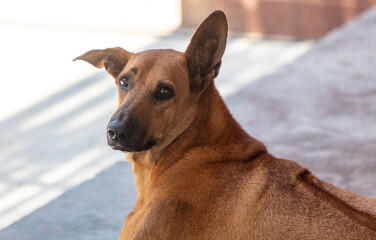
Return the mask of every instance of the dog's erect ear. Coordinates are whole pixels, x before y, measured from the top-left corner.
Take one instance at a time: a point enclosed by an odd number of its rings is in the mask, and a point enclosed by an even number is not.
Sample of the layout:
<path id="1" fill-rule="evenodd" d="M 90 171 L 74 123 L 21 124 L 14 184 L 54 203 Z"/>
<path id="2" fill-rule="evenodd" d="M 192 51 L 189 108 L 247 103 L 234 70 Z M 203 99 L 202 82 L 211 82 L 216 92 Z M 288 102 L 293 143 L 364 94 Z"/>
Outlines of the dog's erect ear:
<path id="1" fill-rule="evenodd" d="M 225 15 L 222 11 L 217 10 L 211 14 L 203 21 L 195 32 L 185 52 L 190 76 L 194 89 L 201 89 L 203 83 L 197 82 L 199 77 L 202 79 L 206 77 L 215 78 L 218 74 L 221 63 L 221 59 L 223 55 L 226 46 L 228 27 Z"/>
<path id="2" fill-rule="evenodd" d="M 74 59 L 73 61 L 78 60 L 83 60 L 89 63 L 98 68 L 105 67 L 106 71 L 116 79 L 123 69 L 129 60 L 134 54 L 123 49 L 119 47 L 114 48 L 109 48 L 101 50 L 93 50 L 89 51 L 82 55 Z"/>

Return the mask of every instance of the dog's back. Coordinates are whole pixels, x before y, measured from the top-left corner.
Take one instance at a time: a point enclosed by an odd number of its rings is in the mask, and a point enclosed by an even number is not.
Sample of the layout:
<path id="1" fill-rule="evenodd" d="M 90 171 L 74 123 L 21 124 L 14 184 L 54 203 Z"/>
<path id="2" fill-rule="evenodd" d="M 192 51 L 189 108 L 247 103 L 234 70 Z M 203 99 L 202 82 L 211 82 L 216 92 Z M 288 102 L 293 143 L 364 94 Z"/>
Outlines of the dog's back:
<path id="1" fill-rule="evenodd" d="M 375 239 L 376 235 L 376 203 L 373 199 L 364 197 L 343 189 L 338 188 L 315 177 L 306 169 L 291 161 L 269 157 L 265 160 L 268 173 L 269 188 L 260 205 L 259 215 L 256 221 L 258 231 L 251 230 L 251 232 L 259 234 L 253 239 L 369 239 Z"/>

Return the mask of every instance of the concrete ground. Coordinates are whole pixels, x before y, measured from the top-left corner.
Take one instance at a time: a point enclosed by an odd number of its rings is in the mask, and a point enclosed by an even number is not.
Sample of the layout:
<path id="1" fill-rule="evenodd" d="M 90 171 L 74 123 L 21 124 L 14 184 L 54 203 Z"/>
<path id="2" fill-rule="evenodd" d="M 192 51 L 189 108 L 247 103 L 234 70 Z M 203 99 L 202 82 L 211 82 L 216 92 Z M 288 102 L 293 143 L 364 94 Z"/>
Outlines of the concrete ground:
<path id="1" fill-rule="evenodd" d="M 376 9 L 372 9 L 354 21 L 334 31 L 319 41 L 304 55 L 286 65 L 292 58 L 308 48 L 306 43 L 287 43 L 272 41 L 254 41 L 244 38 L 230 38 L 217 85 L 235 117 L 251 135 L 265 142 L 270 152 L 276 156 L 292 159 L 310 168 L 315 175 L 334 184 L 367 196 L 376 196 L 376 40 Z M 0 212 L 1 219 L 18 207 L 37 200 L 39 196 L 55 191 L 55 197 L 63 192 L 64 194 L 16 222 L 0 231 L 0 239 L 116 239 L 126 215 L 131 209 L 136 197 L 130 164 L 122 160 L 123 156 L 108 149 L 105 145 L 104 129 L 107 120 L 115 106 L 116 98 L 114 90 L 107 85 L 109 78 L 103 73 L 94 72 L 90 76 L 74 83 L 69 87 L 19 113 L 12 115 L 1 122 L 1 132 L 6 134 L 0 136 L 1 168 L 0 179 L 2 188 L 0 194 L 2 204 Z M 160 39 L 144 48 L 172 47 L 182 51 L 189 40 L 185 35 L 174 34 Z M 87 176 L 108 167 L 90 180 L 78 185 Z M 33 120 L 40 115 L 48 120 Z M 57 105 L 63 112 L 53 112 Z M 79 67 L 86 68 L 82 62 Z M 58 115 L 51 119 L 51 114 Z"/>

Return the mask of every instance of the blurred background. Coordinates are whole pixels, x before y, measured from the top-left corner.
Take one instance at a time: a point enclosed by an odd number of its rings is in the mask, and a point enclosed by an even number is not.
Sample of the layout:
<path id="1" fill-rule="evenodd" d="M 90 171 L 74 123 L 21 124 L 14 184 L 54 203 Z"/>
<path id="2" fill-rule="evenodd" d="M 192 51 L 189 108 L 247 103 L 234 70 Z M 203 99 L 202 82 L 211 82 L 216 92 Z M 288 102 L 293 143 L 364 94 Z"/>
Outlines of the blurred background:
<path id="1" fill-rule="evenodd" d="M 0 230 L 5 228 L 71 189 L 124 159 L 124 154 L 111 150 L 106 144 L 105 129 L 108 120 L 117 107 L 117 92 L 112 79 L 104 70 L 99 70 L 84 62 L 72 62 L 72 59 L 92 49 L 120 46 L 129 51 L 136 52 L 151 48 L 172 48 L 184 52 L 194 30 L 203 19 L 214 10 L 221 9 L 226 13 L 229 23 L 230 35 L 220 75 L 216 81 L 217 87 L 243 126 L 253 117 L 237 109 L 238 103 L 233 100 L 241 90 L 281 71 L 309 52 L 327 33 L 353 19 L 376 4 L 376 0 L 167 0 L 160 1 L 144 0 L 109 0 L 105 1 L 83 0 L 50 1 L 44 0 L 13 0 L 0 3 L 0 159 Z M 257 127 L 251 126 L 247 130 L 268 143 L 279 153 L 287 157 L 301 157 L 308 162 L 314 155 L 308 157 L 281 150 L 281 145 L 261 134 Z M 342 180 L 323 174 L 326 180 L 348 187 Z M 10 235 L 4 236 L 0 231 L 0 239 L 11 239 Z M 359 189 L 358 193 L 367 194 L 366 190 Z M 321 169 L 321 164 L 311 165 Z M 280 94 L 276 87 L 275 94 Z"/>

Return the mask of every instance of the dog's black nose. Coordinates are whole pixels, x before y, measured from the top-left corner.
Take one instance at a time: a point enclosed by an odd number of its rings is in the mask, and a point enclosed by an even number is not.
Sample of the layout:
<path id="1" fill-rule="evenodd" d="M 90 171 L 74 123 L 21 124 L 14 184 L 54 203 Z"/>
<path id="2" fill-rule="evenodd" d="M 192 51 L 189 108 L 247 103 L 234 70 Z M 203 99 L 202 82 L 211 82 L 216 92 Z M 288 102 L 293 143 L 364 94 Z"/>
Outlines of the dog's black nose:
<path id="1" fill-rule="evenodd" d="M 116 137 L 116 133 L 111 129 L 108 129 L 107 133 L 108 137 L 112 140 L 115 141 L 117 136 Z"/>
<path id="2" fill-rule="evenodd" d="M 117 143 L 119 142 L 120 131 L 120 127 L 117 121 L 118 120 L 113 120 L 107 127 L 107 134 L 108 140 L 112 142 Z"/>

